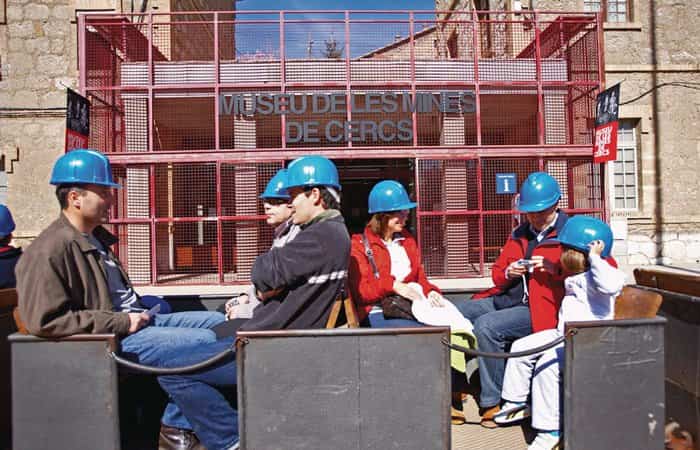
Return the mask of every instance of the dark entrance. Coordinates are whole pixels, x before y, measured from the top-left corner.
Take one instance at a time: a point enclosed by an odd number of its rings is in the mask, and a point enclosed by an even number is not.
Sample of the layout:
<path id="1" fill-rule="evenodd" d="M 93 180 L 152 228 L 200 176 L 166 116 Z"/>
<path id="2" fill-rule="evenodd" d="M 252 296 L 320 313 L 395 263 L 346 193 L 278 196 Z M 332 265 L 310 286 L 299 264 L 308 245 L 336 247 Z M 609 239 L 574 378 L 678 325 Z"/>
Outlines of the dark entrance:
<path id="1" fill-rule="evenodd" d="M 413 160 L 403 159 L 374 159 L 338 160 L 334 161 L 338 168 L 342 190 L 342 212 L 350 233 L 361 233 L 370 217 L 368 213 L 368 200 L 369 192 L 376 183 L 382 180 L 391 179 L 401 182 L 408 191 L 411 198 L 415 198 L 415 173 Z M 415 215 L 412 213 L 408 231 L 415 232 Z"/>

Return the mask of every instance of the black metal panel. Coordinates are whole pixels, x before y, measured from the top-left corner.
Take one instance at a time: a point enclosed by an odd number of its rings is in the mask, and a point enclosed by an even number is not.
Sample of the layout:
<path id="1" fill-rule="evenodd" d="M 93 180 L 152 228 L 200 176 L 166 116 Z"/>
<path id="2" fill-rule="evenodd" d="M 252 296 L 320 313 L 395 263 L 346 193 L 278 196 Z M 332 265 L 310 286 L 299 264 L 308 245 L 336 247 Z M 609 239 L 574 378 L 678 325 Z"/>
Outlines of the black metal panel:
<path id="1" fill-rule="evenodd" d="M 660 308 L 663 315 L 675 317 L 689 324 L 700 325 L 700 297 L 692 296 L 660 289 L 650 288 L 644 288 L 660 294 L 664 297 Z"/>
<path id="2" fill-rule="evenodd" d="M 613 449 L 659 450 L 664 446 L 664 318 L 649 319 L 569 323 L 568 328 L 577 328 L 578 332 L 567 342 L 564 383 L 564 431 L 565 449 L 570 450 Z"/>
<path id="3" fill-rule="evenodd" d="M 108 336 L 96 336 L 64 341 L 53 341 L 15 334 L 10 337 L 12 354 L 13 450 L 69 449 L 74 450 L 119 450 L 119 431 L 116 363 L 107 355 L 113 343 Z"/>
<path id="4" fill-rule="evenodd" d="M 691 324 L 672 316 L 667 316 L 667 323 L 665 335 L 665 343 L 668 350 L 665 357 L 666 365 L 666 377 L 682 389 L 695 396 L 700 396 L 700 369 L 697 364 L 700 357 L 700 325 Z"/>
<path id="5" fill-rule="evenodd" d="M 677 294 L 660 291 L 665 296 L 661 314 L 668 320 L 665 332 L 666 354 L 666 419 L 677 421 L 683 429 L 687 430 L 697 439 L 700 435 L 700 323 L 697 319 L 700 314 L 700 299 L 696 297 L 681 298 Z"/>
<path id="6" fill-rule="evenodd" d="M 9 343 L 6 338 L 17 330 L 16 329 L 10 308 L 6 310 L 0 309 L 0 449 L 10 448 L 11 430 L 11 376 L 10 367 L 11 367 Z"/>
<path id="7" fill-rule="evenodd" d="M 318 449 L 350 450 L 399 448 L 403 450 L 449 449 L 451 444 L 449 422 L 449 353 L 439 340 L 449 334 L 447 328 L 424 328 L 419 331 L 406 329 L 384 330 L 329 330 L 239 333 L 239 337 L 247 339 L 238 352 L 239 405 L 242 448 L 271 450 Z"/>

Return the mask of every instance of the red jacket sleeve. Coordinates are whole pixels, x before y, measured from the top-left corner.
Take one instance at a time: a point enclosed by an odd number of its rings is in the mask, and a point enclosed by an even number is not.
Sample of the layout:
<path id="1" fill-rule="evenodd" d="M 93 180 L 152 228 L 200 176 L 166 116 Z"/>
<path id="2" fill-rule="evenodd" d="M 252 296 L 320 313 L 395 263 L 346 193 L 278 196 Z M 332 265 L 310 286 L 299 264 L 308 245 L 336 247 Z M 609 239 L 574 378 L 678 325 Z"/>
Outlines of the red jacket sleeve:
<path id="1" fill-rule="evenodd" d="M 521 243 L 513 238 L 509 238 L 502 249 L 491 270 L 492 274 L 492 279 L 496 288 L 501 290 L 507 287 L 512 281 L 506 277 L 506 269 L 511 263 L 520 259 L 524 256 L 524 254 Z"/>
<path id="2" fill-rule="evenodd" d="M 352 297 L 356 304 L 361 305 L 370 305 L 374 304 L 387 295 L 393 293 L 393 285 L 394 279 L 389 273 L 381 269 L 381 264 L 377 263 L 380 267 L 380 275 L 379 279 L 375 278 L 372 267 L 365 253 L 364 245 L 359 235 L 354 235 L 352 239 L 348 278 L 348 287 Z"/>

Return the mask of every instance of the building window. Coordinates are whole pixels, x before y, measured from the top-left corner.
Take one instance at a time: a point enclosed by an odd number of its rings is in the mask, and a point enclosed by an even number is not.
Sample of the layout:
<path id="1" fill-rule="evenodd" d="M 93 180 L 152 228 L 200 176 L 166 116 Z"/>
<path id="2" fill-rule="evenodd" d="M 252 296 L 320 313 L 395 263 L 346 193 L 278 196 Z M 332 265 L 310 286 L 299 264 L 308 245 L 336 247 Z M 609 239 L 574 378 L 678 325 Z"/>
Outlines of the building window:
<path id="1" fill-rule="evenodd" d="M 602 11 L 606 22 L 622 23 L 631 21 L 630 6 L 631 0 L 584 0 L 584 11 L 589 12 L 597 12 Z"/>
<path id="2" fill-rule="evenodd" d="M 7 1 L 5 0 L 0 0 L 0 24 L 6 24 L 7 22 L 6 14 L 7 8 Z"/>
<path id="3" fill-rule="evenodd" d="M 612 163 L 612 189 L 613 209 L 618 210 L 637 210 L 639 201 L 638 140 L 638 136 L 637 121 L 623 120 L 619 122 L 617 160 Z"/>

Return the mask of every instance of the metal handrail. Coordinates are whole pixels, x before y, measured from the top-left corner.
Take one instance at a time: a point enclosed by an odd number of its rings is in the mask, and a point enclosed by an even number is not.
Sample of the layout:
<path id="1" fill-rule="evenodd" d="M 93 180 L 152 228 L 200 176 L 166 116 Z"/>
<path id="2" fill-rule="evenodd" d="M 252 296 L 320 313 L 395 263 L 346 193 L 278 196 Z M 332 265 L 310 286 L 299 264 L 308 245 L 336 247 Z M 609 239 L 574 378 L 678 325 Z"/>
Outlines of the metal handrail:
<path id="1" fill-rule="evenodd" d="M 578 330 L 574 328 L 570 329 L 563 335 L 546 344 L 527 350 L 516 352 L 488 352 L 471 349 L 458 345 L 450 343 L 446 338 L 442 338 L 441 342 L 448 347 L 452 349 L 466 354 L 470 356 L 504 359 L 515 357 L 520 357 L 527 356 L 542 352 L 558 345 L 563 342 L 568 338 L 576 334 Z"/>
<path id="2" fill-rule="evenodd" d="M 155 375 L 181 375 L 196 372 L 210 367 L 222 361 L 230 356 L 235 354 L 235 342 L 231 347 L 201 362 L 187 366 L 168 368 L 164 368 L 140 364 L 121 357 L 114 352 L 111 352 L 110 355 L 117 363 L 122 366 L 140 373 Z"/>

